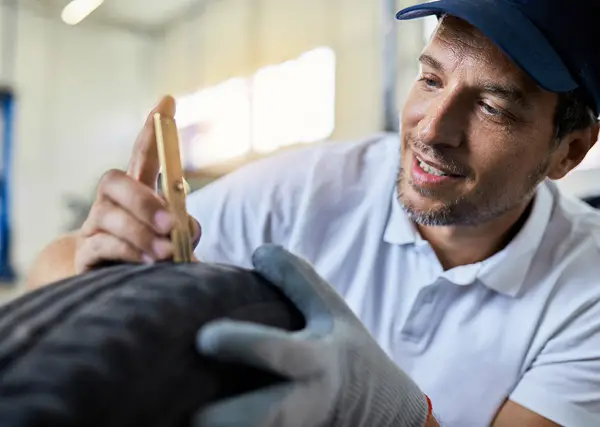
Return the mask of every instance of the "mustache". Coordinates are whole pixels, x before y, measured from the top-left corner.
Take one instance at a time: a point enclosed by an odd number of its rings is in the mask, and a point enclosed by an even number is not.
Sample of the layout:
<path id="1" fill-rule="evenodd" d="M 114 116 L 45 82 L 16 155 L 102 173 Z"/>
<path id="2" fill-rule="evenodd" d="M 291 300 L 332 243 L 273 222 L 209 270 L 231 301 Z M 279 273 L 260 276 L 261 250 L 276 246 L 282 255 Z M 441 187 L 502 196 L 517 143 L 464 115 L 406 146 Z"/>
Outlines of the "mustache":
<path id="1" fill-rule="evenodd" d="M 414 139 L 408 137 L 408 145 L 414 153 L 419 155 L 426 160 L 436 163 L 452 174 L 468 177 L 472 174 L 472 170 L 465 164 L 454 159 L 438 149 L 427 144 L 424 144 Z"/>

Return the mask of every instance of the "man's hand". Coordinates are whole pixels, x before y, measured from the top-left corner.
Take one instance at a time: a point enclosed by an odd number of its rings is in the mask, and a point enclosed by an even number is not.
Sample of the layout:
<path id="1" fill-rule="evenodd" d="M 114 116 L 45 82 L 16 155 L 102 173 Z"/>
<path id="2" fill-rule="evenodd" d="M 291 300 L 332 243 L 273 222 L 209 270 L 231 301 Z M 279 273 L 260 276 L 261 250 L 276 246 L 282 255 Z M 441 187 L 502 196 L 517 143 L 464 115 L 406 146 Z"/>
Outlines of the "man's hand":
<path id="1" fill-rule="evenodd" d="M 285 383 L 215 403 L 198 413 L 194 421 L 194 427 L 301 427 L 333 426 L 424 427 L 431 411 L 426 397 L 411 379 L 390 360 L 338 294 L 304 261 L 275 245 L 264 245 L 255 252 L 252 260 L 255 270 L 284 292 L 305 316 L 306 326 L 303 330 L 291 333 L 255 324 L 226 320 L 218 320 L 206 325 L 198 332 L 197 345 L 199 353 L 225 361 L 242 363 L 279 374 L 288 379 Z"/>
<path id="2" fill-rule="evenodd" d="M 104 175 L 98 187 L 96 199 L 84 224 L 77 234 L 76 251 L 74 260 L 76 273 L 81 273 L 105 262 L 143 262 L 147 263 L 172 258 L 173 248 L 169 236 L 174 224 L 174 218 L 167 208 L 166 203 L 156 192 L 156 184 L 160 168 L 153 119 L 154 113 L 159 112 L 165 116 L 174 117 L 175 111 L 175 103 L 173 97 L 164 97 L 149 115 L 144 126 L 135 143 L 127 171 L 111 170 Z M 194 242 L 197 243 L 200 237 L 200 225 L 190 217 L 190 225 Z"/>

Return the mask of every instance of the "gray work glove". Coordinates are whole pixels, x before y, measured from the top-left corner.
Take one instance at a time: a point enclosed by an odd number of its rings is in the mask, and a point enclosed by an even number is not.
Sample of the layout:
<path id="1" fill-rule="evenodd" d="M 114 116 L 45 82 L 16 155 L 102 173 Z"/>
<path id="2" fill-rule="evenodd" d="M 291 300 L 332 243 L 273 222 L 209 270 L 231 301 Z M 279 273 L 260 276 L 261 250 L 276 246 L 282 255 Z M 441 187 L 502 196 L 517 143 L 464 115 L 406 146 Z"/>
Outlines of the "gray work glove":
<path id="1" fill-rule="evenodd" d="M 274 245 L 265 245 L 256 250 L 252 260 L 255 270 L 280 289 L 293 302 L 306 318 L 306 326 L 302 331 L 290 332 L 255 324 L 228 320 L 218 320 L 206 325 L 197 333 L 197 348 L 201 354 L 224 361 L 241 363 L 280 374 L 290 381 L 215 403 L 198 413 L 194 421 L 194 427 L 351 427 L 424 427 L 430 411 L 428 399 L 411 379 L 391 361 L 334 289 L 320 277 L 307 262 Z"/>

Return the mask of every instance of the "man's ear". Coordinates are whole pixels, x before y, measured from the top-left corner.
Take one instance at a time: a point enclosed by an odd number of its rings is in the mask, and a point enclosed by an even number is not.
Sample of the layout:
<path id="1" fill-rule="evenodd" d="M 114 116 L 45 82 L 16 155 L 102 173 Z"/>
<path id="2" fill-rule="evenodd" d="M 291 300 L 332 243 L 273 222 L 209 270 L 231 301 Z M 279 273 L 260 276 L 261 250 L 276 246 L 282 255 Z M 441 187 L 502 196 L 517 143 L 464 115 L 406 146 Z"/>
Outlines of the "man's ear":
<path id="1" fill-rule="evenodd" d="M 593 125 L 585 129 L 572 132 L 561 140 L 558 145 L 552 156 L 551 166 L 548 173 L 548 177 L 553 180 L 558 180 L 562 178 L 579 165 L 593 146 L 598 141 L 600 129 L 600 124 L 597 120 Z"/>

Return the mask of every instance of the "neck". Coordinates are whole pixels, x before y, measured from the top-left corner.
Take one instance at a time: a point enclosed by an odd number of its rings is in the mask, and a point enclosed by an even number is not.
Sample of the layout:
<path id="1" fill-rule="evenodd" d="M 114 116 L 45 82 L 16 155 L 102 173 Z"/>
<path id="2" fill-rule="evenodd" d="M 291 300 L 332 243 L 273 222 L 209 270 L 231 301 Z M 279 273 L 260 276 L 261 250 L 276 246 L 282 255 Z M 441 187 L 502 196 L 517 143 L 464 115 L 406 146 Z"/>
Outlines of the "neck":
<path id="1" fill-rule="evenodd" d="M 481 225 L 469 227 L 463 226 L 426 226 L 416 225 L 423 238 L 428 241 L 435 252 L 442 266 L 446 270 L 462 265 L 467 265 L 482 261 L 488 258 L 501 250 L 510 242 L 523 226 L 531 210 L 532 200 L 529 200 L 516 208 L 493 220 Z"/>

